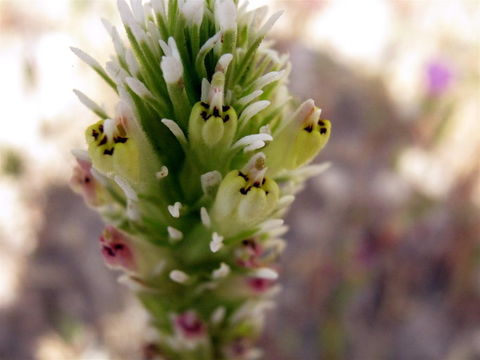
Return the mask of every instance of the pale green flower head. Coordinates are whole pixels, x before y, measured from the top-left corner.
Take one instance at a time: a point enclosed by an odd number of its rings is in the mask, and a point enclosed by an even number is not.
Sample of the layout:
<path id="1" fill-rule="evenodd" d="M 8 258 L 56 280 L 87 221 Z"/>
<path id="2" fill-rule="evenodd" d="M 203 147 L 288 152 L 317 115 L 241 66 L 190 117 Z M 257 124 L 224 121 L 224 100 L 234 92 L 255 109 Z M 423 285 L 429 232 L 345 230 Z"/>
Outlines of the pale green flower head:
<path id="1" fill-rule="evenodd" d="M 132 0 L 129 6 L 124 0 L 118 0 L 118 6 L 124 27 L 125 37 L 104 19 L 104 24 L 113 41 L 115 53 L 104 67 L 80 49 L 71 49 L 108 83 L 119 99 L 111 111 L 101 107 L 81 92 L 76 91 L 78 98 L 100 118 L 84 132 L 89 153 L 82 152 L 81 167 L 77 169 L 75 187 L 109 224 L 100 244 L 108 265 L 126 272 L 121 281 L 132 287 L 153 318 L 151 325 L 161 334 L 156 344 L 160 353 L 167 358 L 203 359 L 253 359 L 252 343 L 262 328 L 264 311 L 271 306 L 271 298 L 278 290 L 275 260 L 284 247 L 281 236 L 286 230 L 281 218 L 306 178 L 320 171 L 323 167 L 307 166 L 328 142 L 331 126 L 311 99 L 298 106 L 286 88 L 290 67 L 287 56 L 280 54 L 263 40 L 282 12 L 267 16 L 267 7 L 251 10 L 248 3 L 231 0 Z M 86 185 L 79 180 L 86 173 L 96 182 Z"/>

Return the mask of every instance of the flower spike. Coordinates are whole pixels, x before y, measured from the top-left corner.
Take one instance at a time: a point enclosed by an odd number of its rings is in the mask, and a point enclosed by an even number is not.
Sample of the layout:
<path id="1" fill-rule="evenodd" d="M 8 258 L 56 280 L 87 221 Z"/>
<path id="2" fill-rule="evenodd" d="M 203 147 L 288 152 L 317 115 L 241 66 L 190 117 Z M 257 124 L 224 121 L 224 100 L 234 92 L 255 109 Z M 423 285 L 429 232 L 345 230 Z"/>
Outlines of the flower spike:
<path id="1" fill-rule="evenodd" d="M 251 10 L 247 1 L 218 0 L 116 0 L 126 34 L 122 35 L 106 19 L 102 21 L 113 42 L 115 53 L 104 66 L 91 56 L 76 48 L 71 50 L 102 77 L 112 88 L 118 97 L 115 111 L 111 113 L 76 89 L 78 99 L 98 117 L 84 132 L 88 150 L 74 151 L 76 163 L 71 181 L 72 189 L 83 197 L 87 204 L 99 212 L 107 224 L 100 238 L 99 251 L 107 266 L 124 273 L 118 280 L 135 293 L 150 314 L 151 326 L 159 333 L 152 345 L 156 356 L 177 359 L 196 359 L 243 360 L 256 358 L 261 354 L 254 346 L 263 326 L 266 311 L 274 306 L 273 300 L 280 288 L 277 260 L 287 242 L 280 237 L 288 230 L 282 218 L 306 179 L 324 170 L 325 166 L 308 165 L 327 143 L 331 132 L 331 122 L 322 118 L 320 110 L 311 99 L 295 106 L 287 87 L 290 65 L 286 56 L 281 56 L 263 39 L 280 16 L 281 11 L 268 17 L 268 7 Z"/>

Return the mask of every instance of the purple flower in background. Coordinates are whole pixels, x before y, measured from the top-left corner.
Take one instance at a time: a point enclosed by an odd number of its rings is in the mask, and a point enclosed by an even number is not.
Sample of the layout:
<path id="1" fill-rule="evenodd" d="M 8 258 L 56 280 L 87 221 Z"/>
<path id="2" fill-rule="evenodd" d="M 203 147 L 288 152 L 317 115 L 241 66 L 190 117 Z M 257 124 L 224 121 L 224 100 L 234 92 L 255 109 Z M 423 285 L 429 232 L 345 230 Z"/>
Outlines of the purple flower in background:
<path id="1" fill-rule="evenodd" d="M 429 95 L 434 96 L 439 96 L 443 94 L 447 91 L 451 84 L 453 80 L 454 75 L 451 66 L 446 62 L 439 59 L 433 59 L 427 64 L 426 69 L 426 81 L 427 91 Z"/>

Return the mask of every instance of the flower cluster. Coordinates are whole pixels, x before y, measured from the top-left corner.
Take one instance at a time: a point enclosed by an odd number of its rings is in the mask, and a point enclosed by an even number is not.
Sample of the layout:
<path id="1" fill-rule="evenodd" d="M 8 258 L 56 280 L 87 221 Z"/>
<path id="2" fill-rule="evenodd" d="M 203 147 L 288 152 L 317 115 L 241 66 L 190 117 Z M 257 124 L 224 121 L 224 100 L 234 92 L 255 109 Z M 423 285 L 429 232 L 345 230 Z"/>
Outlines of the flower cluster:
<path id="1" fill-rule="evenodd" d="M 287 57 L 281 56 L 263 40 L 281 13 L 267 17 L 266 7 L 250 10 L 247 3 L 239 5 L 236 0 L 153 0 L 144 4 L 139 0 L 131 0 L 131 6 L 120 0 L 118 5 L 129 45 L 123 42 L 116 28 L 104 20 L 104 24 L 114 43 L 115 53 L 105 67 L 79 49 L 71 49 L 104 79 L 118 96 L 118 102 L 112 114 L 79 91 L 75 91 L 81 102 L 91 109 L 100 119 L 84 132 L 89 151 L 74 151 L 77 163 L 72 180 L 72 187 L 83 196 L 88 204 L 98 210 L 108 224 L 100 238 L 101 252 L 108 266 L 123 271 L 120 281 L 131 287 L 151 316 L 151 323 L 159 335 L 153 347 L 157 355 L 169 359 L 251 359 L 259 354 L 252 346 L 262 327 L 264 312 L 273 305 L 271 299 L 279 289 L 275 261 L 284 248 L 284 241 L 280 238 L 286 231 L 282 217 L 306 179 L 322 170 L 323 166 L 306 166 L 327 143 L 330 133 L 330 122 L 321 118 L 321 112 L 311 99 L 296 107 L 286 87 L 289 65 Z"/>

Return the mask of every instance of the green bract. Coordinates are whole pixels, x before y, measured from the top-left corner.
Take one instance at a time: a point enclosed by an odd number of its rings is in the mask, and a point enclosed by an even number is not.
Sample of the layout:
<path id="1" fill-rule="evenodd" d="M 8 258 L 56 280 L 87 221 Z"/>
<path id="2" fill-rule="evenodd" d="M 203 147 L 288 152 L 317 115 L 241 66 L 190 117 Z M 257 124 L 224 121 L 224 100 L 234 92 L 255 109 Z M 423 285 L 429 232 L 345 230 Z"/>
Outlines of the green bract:
<path id="1" fill-rule="evenodd" d="M 296 108 L 286 88 L 289 65 L 286 56 L 281 56 L 262 41 L 281 13 L 266 18 L 267 8 L 249 10 L 247 3 L 239 5 L 235 0 L 153 0 L 144 4 L 139 0 L 131 0 L 131 8 L 122 0 L 118 4 L 128 41 L 126 46 L 116 28 L 104 21 L 115 47 L 115 54 L 105 67 L 79 49 L 72 50 L 102 77 L 119 97 L 113 116 L 78 90 L 76 95 L 101 119 L 87 128 L 85 135 L 89 152 L 76 151 L 77 165 L 72 183 L 76 191 L 82 193 L 88 203 L 100 212 L 108 224 L 100 243 L 106 263 L 114 268 L 123 270 L 122 282 L 131 286 L 151 316 L 151 325 L 159 335 L 149 349 L 165 359 L 251 359 L 259 354 L 252 346 L 262 327 L 264 311 L 271 306 L 271 298 L 278 290 L 275 261 L 284 246 L 280 237 L 286 230 L 282 218 L 295 193 L 306 179 L 324 167 L 306 166 L 327 143 L 330 133 L 330 123 L 320 118 L 320 111 L 310 99 Z"/>

